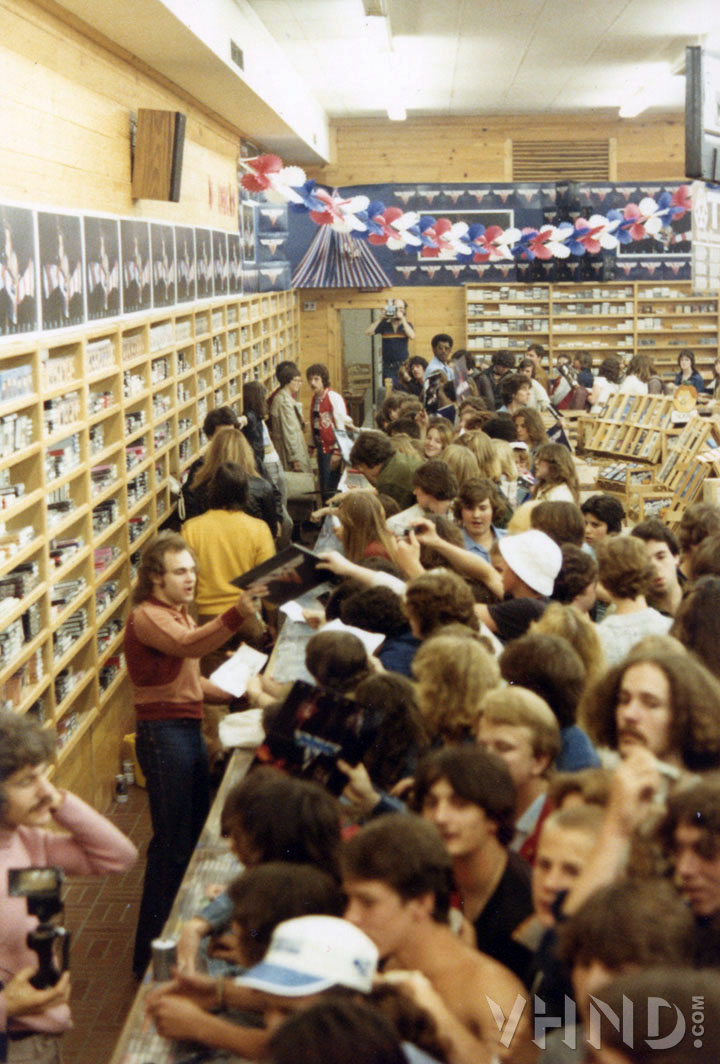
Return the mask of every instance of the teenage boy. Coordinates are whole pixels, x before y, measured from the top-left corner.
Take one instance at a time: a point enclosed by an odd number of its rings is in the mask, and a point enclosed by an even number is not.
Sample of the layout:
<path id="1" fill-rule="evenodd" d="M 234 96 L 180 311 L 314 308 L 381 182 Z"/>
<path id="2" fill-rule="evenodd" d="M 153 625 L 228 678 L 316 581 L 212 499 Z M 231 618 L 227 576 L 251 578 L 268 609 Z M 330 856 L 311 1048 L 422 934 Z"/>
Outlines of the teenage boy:
<path id="1" fill-rule="evenodd" d="M 499 1047 L 499 1030 L 488 997 L 508 1016 L 522 988 L 518 980 L 498 963 L 464 944 L 448 926 L 453 865 L 439 833 L 432 825 L 408 814 L 387 814 L 369 823 L 347 842 L 343 854 L 343 882 L 348 901 L 346 919 L 361 929 L 374 941 L 388 969 L 403 969 L 424 975 L 444 1006 L 438 1025 L 441 1036 L 449 1037 L 463 1057 L 474 1064 L 490 1061 L 492 1053 L 500 1051 L 505 1061 L 533 1060 L 533 1048 L 528 1041 L 529 1030 L 523 1017 L 508 1050 Z"/>
<path id="2" fill-rule="evenodd" d="M 458 491 L 457 479 L 447 463 L 439 459 L 432 459 L 415 468 L 412 483 L 416 504 L 388 519 L 387 527 L 397 535 L 404 535 L 407 529 L 413 526 L 415 521 L 420 521 L 433 516 L 446 516 Z"/>
<path id="3" fill-rule="evenodd" d="M 337 988 L 369 994 L 377 970 L 378 950 L 366 934 L 339 917 L 308 915 L 277 923 L 264 958 L 237 978 L 213 978 L 203 974 L 184 974 L 158 988 L 146 999 L 147 1009 L 159 1032 L 166 1037 L 196 1041 L 252 1061 L 266 1057 L 270 1030 L 285 1014 L 313 1004 L 326 991 Z M 266 1027 L 244 1026 L 211 1012 L 226 1007 L 264 1015 Z"/>
<path id="4" fill-rule="evenodd" d="M 377 978 L 379 951 L 372 938 L 351 922 L 333 916 L 309 915 L 283 921 L 276 926 L 264 958 L 237 978 L 210 978 L 204 975 L 182 975 L 147 995 L 147 1009 L 161 1035 L 188 1040 L 231 1052 L 234 1058 L 258 1060 L 268 1057 L 268 1042 L 277 1028 L 289 1017 L 324 1001 L 327 995 L 342 995 L 344 1000 L 367 1000 L 372 1007 L 373 984 Z M 491 1052 L 459 1022 L 427 980 L 416 972 L 388 974 L 387 982 L 399 983 L 400 997 L 405 990 L 430 1017 L 418 1018 L 427 1025 L 432 1020 L 445 1050 L 447 1064 L 491 1064 Z M 264 1027 L 244 1026 L 211 1012 L 225 1007 L 256 1013 L 264 1022 Z M 402 1047 L 408 1064 L 436 1064 L 433 1059 L 405 1041 Z M 512 1045 L 519 1044 L 526 1031 L 522 1026 Z M 398 1000 L 401 1012 L 407 1011 Z M 496 1025 L 490 1030 L 497 1035 Z"/>
<path id="5" fill-rule="evenodd" d="M 323 504 L 335 493 L 339 482 L 342 464 L 342 458 L 336 435 L 336 430 L 345 431 L 351 423 L 343 397 L 338 393 L 330 389 L 329 371 L 325 364 L 317 363 L 310 366 L 305 373 L 312 393 L 310 415 L 313 445 L 317 459 L 320 490 Z"/>
<path id="6" fill-rule="evenodd" d="M 580 508 L 584 516 L 585 526 L 585 541 L 592 549 L 607 536 L 619 534 L 622 530 L 622 523 L 626 515 L 621 502 L 614 496 L 607 494 L 595 494 L 583 502 Z"/>
<path id="7" fill-rule="evenodd" d="M 29 981 L 37 969 L 38 958 L 27 942 L 27 934 L 37 927 L 37 918 L 28 914 L 26 897 L 8 897 L 8 870 L 34 867 L 60 867 L 65 873 L 83 876 L 125 871 L 137 860 L 136 848 L 118 829 L 77 797 L 56 787 L 47 776 L 55 745 L 53 737 L 31 718 L 6 710 L 0 712 L 0 967 L 5 985 L 0 991 L 0 1032 L 7 1032 L 9 1060 L 33 1061 L 37 1064 L 56 1064 L 60 1059 L 60 1035 L 71 1026 L 68 1003 L 70 990 L 69 975 L 65 973 L 54 987 L 38 990 Z"/>
<path id="8" fill-rule="evenodd" d="M 510 847 L 532 864 L 536 853 L 538 836 L 544 820 L 552 808 L 547 798 L 549 776 L 563 744 L 557 719 L 545 701 L 533 692 L 519 687 L 506 687 L 488 692 L 479 706 L 480 715 L 477 727 L 477 741 L 481 747 L 498 755 L 507 766 L 515 787 L 515 831 Z"/>
<path id="9" fill-rule="evenodd" d="M 428 364 L 428 360 L 416 354 L 400 367 L 396 376 L 393 380 L 393 391 L 405 393 L 421 400 L 424 393 L 424 374 Z"/>
<path id="10" fill-rule="evenodd" d="M 270 435 L 285 471 L 311 473 L 310 459 L 304 434 L 305 425 L 302 413 L 302 408 L 297 398 L 302 386 L 302 377 L 297 366 L 291 362 L 283 362 L 275 369 L 279 387 L 272 395 L 269 403 Z"/>
<path id="11" fill-rule="evenodd" d="M 532 529 L 525 532 L 505 536 L 498 541 L 503 591 L 508 598 L 502 602 L 491 605 L 477 604 L 476 609 L 479 617 L 503 643 L 523 635 L 533 621 L 542 615 L 553 592 L 554 582 L 562 566 L 562 553 L 560 547 L 546 534 L 538 530 Z"/>
<path id="12" fill-rule="evenodd" d="M 498 412 L 507 412 L 514 416 L 522 408 L 530 405 L 531 393 L 531 382 L 525 375 L 513 372 L 503 376 L 500 383 L 500 392 L 502 399 L 502 405 L 498 408 Z"/>
<path id="13" fill-rule="evenodd" d="M 497 351 L 492 354 L 490 367 L 478 376 L 477 385 L 481 396 L 485 401 L 489 410 L 496 410 L 503 404 L 503 398 L 501 392 L 501 383 L 504 377 L 515 370 L 515 356 L 509 351 Z"/>
<path id="14" fill-rule="evenodd" d="M 258 609 L 252 597 L 242 591 L 235 605 L 199 628 L 188 612 L 194 601 L 198 574 L 195 557 L 179 534 L 162 533 L 151 541 L 143 553 L 133 596 L 133 608 L 126 625 L 124 647 L 137 718 L 136 737 L 138 758 L 146 780 L 154 835 L 148 849 L 147 865 L 137 931 L 133 966 L 136 976 L 141 977 L 149 960 L 151 940 L 160 934 L 209 810 L 209 763 L 202 731 L 203 701 L 229 704 L 233 697 L 200 675 L 200 658 L 224 645 Z"/>
<path id="15" fill-rule="evenodd" d="M 659 518 L 651 518 L 636 525 L 630 534 L 643 541 L 648 559 L 653 569 L 653 577 L 648 592 L 648 601 L 651 606 L 667 616 L 674 617 L 678 612 L 683 595 L 682 585 L 685 579 L 679 567 L 680 551 L 678 541 L 670 529 Z"/>
<path id="16" fill-rule="evenodd" d="M 676 967 L 692 964 L 693 917 L 667 880 L 631 878 L 623 880 L 594 892 L 559 932 L 557 950 L 559 960 L 571 977 L 579 1024 L 548 1032 L 546 1057 L 549 1064 L 581 1064 L 586 1060 L 584 1032 L 590 1018 L 590 999 L 620 975 L 660 964 Z"/>
<path id="17" fill-rule="evenodd" d="M 350 455 L 350 464 L 353 469 L 364 475 L 377 490 L 379 494 L 389 494 L 404 509 L 409 508 L 415 501 L 412 488 L 414 472 L 422 462 L 421 458 L 396 452 L 389 437 L 380 431 L 367 430 L 360 433 L 353 445 Z"/>
<path id="18" fill-rule="evenodd" d="M 424 463 L 415 470 L 413 477 L 413 491 L 419 507 L 427 514 L 432 514 L 436 516 L 446 516 L 458 491 L 458 482 L 450 467 L 443 461 L 439 459 L 432 459 Z"/>
<path id="19" fill-rule="evenodd" d="M 720 505 L 704 502 L 692 503 L 684 510 L 678 530 L 678 538 L 681 554 L 679 570 L 681 578 L 689 578 L 692 571 L 694 557 L 699 547 L 708 537 L 720 533 Z"/>
<path id="20" fill-rule="evenodd" d="M 720 785 L 716 777 L 709 777 L 689 787 L 677 790 L 669 799 L 667 812 L 660 833 L 673 866 L 677 885 L 696 918 L 695 959 L 697 964 L 717 966 L 720 961 L 720 937 L 718 933 L 718 919 L 720 915 Z"/>
<path id="21" fill-rule="evenodd" d="M 464 914 L 474 927 L 477 947 L 521 976 L 525 973 L 529 958 L 525 949 L 512 941 L 512 933 L 532 911 L 529 864 L 508 848 L 514 834 L 515 790 L 508 768 L 499 757 L 477 746 L 447 746 L 422 759 L 416 774 L 414 800 L 416 810 L 436 827 L 452 860 L 455 884 L 460 896 Z"/>
<path id="22" fill-rule="evenodd" d="M 634 536 L 612 536 L 598 546 L 599 579 L 615 610 L 596 627 L 607 665 L 613 665 L 622 660 L 635 644 L 647 636 L 667 634 L 673 620 L 649 605 L 646 597 L 654 580 L 654 571 L 643 544 Z"/>

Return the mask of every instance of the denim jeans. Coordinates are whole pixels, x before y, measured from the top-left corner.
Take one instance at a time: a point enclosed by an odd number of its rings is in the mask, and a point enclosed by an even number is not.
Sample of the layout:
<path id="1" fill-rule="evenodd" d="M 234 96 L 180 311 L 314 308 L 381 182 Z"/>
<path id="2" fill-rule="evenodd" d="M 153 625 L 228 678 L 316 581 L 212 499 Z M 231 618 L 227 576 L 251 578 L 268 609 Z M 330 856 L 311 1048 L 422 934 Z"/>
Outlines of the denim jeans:
<path id="1" fill-rule="evenodd" d="M 342 463 L 338 463 L 337 468 L 331 469 L 332 453 L 323 453 L 321 443 L 316 440 L 316 451 L 318 467 L 318 476 L 322 502 L 324 503 L 336 493 L 342 470 Z"/>
<path id="2" fill-rule="evenodd" d="M 161 932 L 209 811 L 209 770 L 207 753 L 199 719 L 139 721 L 136 730 L 136 752 L 140 766 L 146 778 L 153 835 L 148 848 L 146 870 L 135 944 L 133 968 L 137 976 L 142 975 L 150 957 L 150 944 Z"/>

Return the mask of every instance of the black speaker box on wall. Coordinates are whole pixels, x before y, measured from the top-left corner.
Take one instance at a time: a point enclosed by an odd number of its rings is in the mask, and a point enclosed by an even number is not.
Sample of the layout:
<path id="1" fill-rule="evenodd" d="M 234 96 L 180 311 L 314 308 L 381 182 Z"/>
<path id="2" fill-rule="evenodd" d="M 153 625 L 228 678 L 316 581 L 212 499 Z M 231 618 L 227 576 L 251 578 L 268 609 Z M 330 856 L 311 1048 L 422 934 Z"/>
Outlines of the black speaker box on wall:
<path id="1" fill-rule="evenodd" d="M 180 196 L 186 116 L 180 112 L 139 109 L 138 114 L 132 177 L 132 195 L 134 199 L 144 198 L 179 202 Z"/>

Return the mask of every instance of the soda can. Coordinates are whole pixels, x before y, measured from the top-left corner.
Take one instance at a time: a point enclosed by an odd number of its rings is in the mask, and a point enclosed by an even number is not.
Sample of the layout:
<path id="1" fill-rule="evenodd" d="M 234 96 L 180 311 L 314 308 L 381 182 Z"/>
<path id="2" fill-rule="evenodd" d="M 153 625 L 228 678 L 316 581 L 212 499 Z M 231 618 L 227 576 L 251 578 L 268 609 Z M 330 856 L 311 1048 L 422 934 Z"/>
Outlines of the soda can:
<path id="1" fill-rule="evenodd" d="M 171 969 L 177 964 L 177 955 L 176 940 L 159 938 L 151 942 L 153 974 L 153 981 L 158 982 L 165 982 L 172 979 Z"/>
<path id="2" fill-rule="evenodd" d="M 115 775 L 115 798 L 118 803 L 123 803 L 128 801 L 128 792 L 126 779 L 123 773 Z"/>

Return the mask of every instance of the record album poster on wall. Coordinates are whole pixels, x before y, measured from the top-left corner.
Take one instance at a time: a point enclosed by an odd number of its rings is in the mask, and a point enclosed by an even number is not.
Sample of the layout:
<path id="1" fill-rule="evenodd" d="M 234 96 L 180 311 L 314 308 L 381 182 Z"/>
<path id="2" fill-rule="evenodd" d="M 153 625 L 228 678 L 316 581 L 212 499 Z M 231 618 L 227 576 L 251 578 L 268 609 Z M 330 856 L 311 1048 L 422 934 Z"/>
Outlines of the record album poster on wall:
<path id="1" fill-rule="evenodd" d="M 206 298 L 213 295 L 213 264 L 212 235 L 210 230 L 206 229 L 196 228 L 195 232 L 196 248 L 196 290 L 198 299 Z"/>
<path id="2" fill-rule="evenodd" d="M 153 306 L 157 308 L 171 306 L 175 303 L 176 279 L 174 226 L 152 223 L 150 227 L 151 233 L 151 263 L 153 298 Z"/>
<path id="3" fill-rule="evenodd" d="M 31 331 L 37 327 L 36 251 L 33 212 L 29 209 L 3 205 L 0 209 L 0 336 L 9 336 Z"/>
<path id="4" fill-rule="evenodd" d="M 195 247 L 195 232 L 192 227 L 176 226 L 175 232 L 176 252 L 176 290 L 178 302 L 187 302 L 196 299 L 196 270 Z"/>
<path id="5" fill-rule="evenodd" d="M 151 309 L 151 274 L 149 226 L 147 222 L 124 219 L 121 222 L 121 240 L 123 271 L 123 309 L 124 313 Z"/>
<path id="6" fill-rule="evenodd" d="M 85 319 L 82 251 L 81 220 L 79 216 L 56 213 L 38 212 L 38 239 L 41 287 L 42 329 L 55 329 L 82 323 Z"/>
<path id="7" fill-rule="evenodd" d="M 113 218 L 85 216 L 84 223 L 87 306 L 88 320 L 95 320 L 116 316 L 120 310 L 120 245 L 118 220 Z"/>

